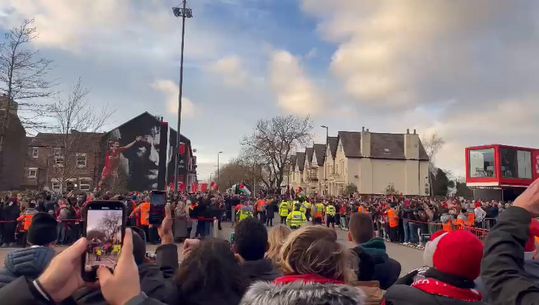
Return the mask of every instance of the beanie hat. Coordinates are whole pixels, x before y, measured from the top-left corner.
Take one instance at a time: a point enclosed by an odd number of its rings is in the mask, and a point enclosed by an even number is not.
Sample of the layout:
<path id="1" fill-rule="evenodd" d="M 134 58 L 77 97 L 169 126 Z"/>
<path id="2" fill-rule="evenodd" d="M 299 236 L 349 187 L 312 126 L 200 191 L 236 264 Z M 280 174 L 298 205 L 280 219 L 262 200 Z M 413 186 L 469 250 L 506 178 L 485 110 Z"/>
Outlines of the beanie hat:
<path id="1" fill-rule="evenodd" d="M 438 232 L 433 235 L 430 242 L 427 243 L 424 254 L 424 260 L 425 264 L 443 273 L 474 281 L 480 275 L 480 266 L 483 253 L 483 243 L 473 234 L 464 230 L 450 232 Z"/>
<path id="2" fill-rule="evenodd" d="M 32 245 L 36 245 L 43 246 L 51 243 L 57 240 L 57 223 L 53 216 L 47 213 L 38 213 L 33 216 L 32 221 L 27 237 L 27 242 Z"/>

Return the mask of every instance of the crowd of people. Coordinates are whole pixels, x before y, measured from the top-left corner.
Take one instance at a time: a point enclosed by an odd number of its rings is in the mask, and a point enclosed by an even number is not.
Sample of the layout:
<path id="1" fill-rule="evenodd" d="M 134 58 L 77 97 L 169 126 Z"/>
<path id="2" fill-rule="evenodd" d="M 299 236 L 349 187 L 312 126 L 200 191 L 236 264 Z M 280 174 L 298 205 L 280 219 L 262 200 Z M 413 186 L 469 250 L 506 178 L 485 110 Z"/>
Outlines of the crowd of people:
<path id="1" fill-rule="evenodd" d="M 110 304 L 114 305 L 207 304 L 237 305 L 266 304 L 534 304 L 539 265 L 535 260 L 535 236 L 539 236 L 539 223 L 531 219 L 539 215 L 539 181 L 535 183 L 512 204 L 455 199 L 409 198 L 397 196 L 350 197 L 266 196 L 252 198 L 217 193 L 182 195 L 170 198 L 166 216 L 160 227 L 148 224 L 149 193 L 135 193 L 119 195 L 69 194 L 59 198 L 46 194 L 21 194 L 6 196 L 2 202 L 1 219 L 2 243 L 8 247 L 17 242 L 27 247 L 9 252 L 0 273 L 0 300 L 9 304 Z M 85 283 L 81 277 L 81 258 L 90 241 L 80 237 L 82 221 L 86 206 L 98 199 L 123 201 L 126 206 L 129 228 L 126 232 L 119 260 L 114 272 L 104 267 L 98 269 L 98 283 Z M 424 266 L 401 277 L 401 266 L 397 259 L 389 256 L 386 249 L 386 241 L 424 246 Z M 214 238 L 226 220 L 232 222 L 233 233 L 229 240 Z M 178 252 L 176 231 L 180 219 L 186 229 L 182 247 Z M 338 230 L 347 231 L 350 248 L 338 241 Z M 73 242 L 72 246 L 57 254 L 55 244 Z M 154 256 L 147 254 L 146 243 L 159 244 Z M 476 231 L 491 227 L 491 231 L 483 242 Z"/>

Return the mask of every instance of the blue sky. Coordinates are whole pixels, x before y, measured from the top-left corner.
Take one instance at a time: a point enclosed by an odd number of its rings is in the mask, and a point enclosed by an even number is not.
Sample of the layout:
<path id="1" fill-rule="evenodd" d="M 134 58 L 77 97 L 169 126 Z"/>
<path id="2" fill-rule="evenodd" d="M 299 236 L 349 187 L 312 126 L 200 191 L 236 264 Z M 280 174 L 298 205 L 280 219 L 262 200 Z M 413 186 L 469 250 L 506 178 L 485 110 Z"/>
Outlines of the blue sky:
<path id="1" fill-rule="evenodd" d="M 327 124 L 332 135 L 339 130 L 358 130 L 365 126 L 376 132 L 403 132 L 408 128 L 417 128 L 421 135 L 440 134 L 447 142 L 435 163 L 460 175 L 464 172 L 464 146 L 492 143 L 539 146 L 535 132 L 539 126 L 539 108 L 536 80 L 539 75 L 539 62 L 535 59 L 539 49 L 538 3 L 534 1 L 468 1 L 416 0 L 392 1 L 358 0 L 193 0 L 188 2 L 195 17 L 187 21 L 184 95 L 185 105 L 182 133 L 189 137 L 198 151 L 201 179 L 206 179 L 216 165 L 216 153 L 222 149 L 225 161 L 238 155 L 240 138 L 249 133 L 258 119 L 284 114 L 311 115 L 315 123 L 314 141 L 323 142 L 324 131 L 318 125 Z M 79 76 L 91 91 L 87 101 L 96 107 L 107 104 L 116 111 L 109 125 L 113 127 L 145 111 L 165 117 L 172 125 L 176 124 L 174 104 L 177 98 L 180 20 L 173 17 L 171 7 L 179 4 L 180 0 L 77 0 L 5 0 L 0 3 L 0 31 L 20 23 L 25 18 L 35 18 L 40 35 L 34 46 L 55 62 L 51 76 L 59 81 L 58 91 L 66 92 Z"/>

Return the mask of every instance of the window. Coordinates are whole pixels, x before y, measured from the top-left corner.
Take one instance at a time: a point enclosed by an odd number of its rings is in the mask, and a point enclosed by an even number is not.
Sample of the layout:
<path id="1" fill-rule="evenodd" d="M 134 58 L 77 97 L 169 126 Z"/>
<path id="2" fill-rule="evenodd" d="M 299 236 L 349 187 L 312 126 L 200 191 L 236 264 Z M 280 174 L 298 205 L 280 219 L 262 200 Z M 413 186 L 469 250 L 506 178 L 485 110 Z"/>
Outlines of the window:
<path id="1" fill-rule="evenodd" d="M 37 174 L 38 170 L 37 168 L 28 168 L 28 178 L 37 178 Z"/>
<path id="2" fill-rule="evenodd" d="M 88 178 L 80 178 L 79 181 L 80 181 L 79 186 L 79 190 L 84 191 L 90 191 L 91 189 L 92 179 Z"/>
<path id="3" fill-rule="evenodd" d="M 63 167 L 64 165 L 64 160 L 63 156 L 55 156 L 55 161 L 54 165 L 57 167 Z"/>
<path id="4" fill-rule="evenodd" d="M 51 189 L 56 192 L 60 192 L 61 190 L 61 183 L 56 180 L 53 180 L 51 183 Z"/>
<path id="5" fill-rule="evenodd" d="M 87 157 L 86 153 L 77 153 L 76 156 L 76 164 L 78 168 L 86 168 L 87 166 Z"/>
<path id="6" fill-rule="evenodd" d="M 532 178 L 531 152 L 527 151 L 505 148 L 501 149 L 501 169 L 503 178 L 528 179 Z"/>
<path id="7" fill-rule="evenodd" d="M 491 178 L 495 177 L 495 152 L 493 147 L 489 149 L 477 150 L 469 150 L 470 176 L 472 178 Z"/>
<path id="8" fill-rule="evenodd" d="M 39 151 L 37 147 L 33 147 L 32 150 L 32 158 L 37 159 L 39 156 Z"/>
<path id="9" fill-rule="evenodd" d="M 54 156 L 61 156 L 62 152 L 62 149 L 58 147 L 54 148 L 53 147 L 53 152 Z"/>

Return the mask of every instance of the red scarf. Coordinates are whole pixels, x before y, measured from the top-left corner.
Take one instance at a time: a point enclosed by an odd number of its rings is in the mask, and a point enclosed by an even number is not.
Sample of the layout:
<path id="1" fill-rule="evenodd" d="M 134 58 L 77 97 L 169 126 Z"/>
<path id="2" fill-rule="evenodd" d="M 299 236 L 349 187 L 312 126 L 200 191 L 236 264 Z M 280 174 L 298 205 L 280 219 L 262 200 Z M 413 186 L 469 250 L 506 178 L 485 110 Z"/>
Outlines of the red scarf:
<path id="1" fill-rule="evenodd" d="M 466 302 L 479 302 L 482 300 L 482 296 L 480 292 L 473 289 L 469 289 L 459 288 L 442 282 L 431 278 L 416 280 L 411 286 L 424 292 L 429 294 L 434 295 L 460 300 Z"/>
<path id="2" fill-rule="evenodd" d="M 310 283 L 329 284 L 344 284 L 344 282 L 342 281 L 327 278 L 317 275 L 313 274 L 310 274 L 306 275 L 289 275 L 281 277 L 278 278 L 274 280 L 274 283 L 278 285 L 282 285 L 291 283 L 296 282 Z"/>

